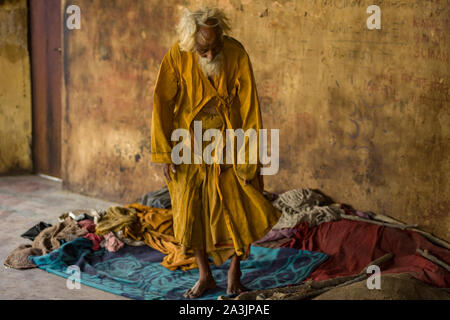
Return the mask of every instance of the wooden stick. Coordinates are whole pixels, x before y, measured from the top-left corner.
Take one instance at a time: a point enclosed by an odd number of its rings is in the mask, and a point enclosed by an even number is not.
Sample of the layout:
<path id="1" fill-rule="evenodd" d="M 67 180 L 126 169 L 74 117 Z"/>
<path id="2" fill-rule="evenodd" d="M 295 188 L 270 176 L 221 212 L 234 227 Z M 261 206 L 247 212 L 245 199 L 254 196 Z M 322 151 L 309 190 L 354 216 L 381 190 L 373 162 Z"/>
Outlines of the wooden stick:
<path id="1" fill-rule="evenodd" d="M 450 243 L 444 240 L 440 239 L 436 237 L 431 234 L 424 231 L 416 228 L 417 225 L 396 224 L 377 221 L 371 220 L 356 216 L 341 214 L 341 218 L 357 221 L 370 223 L 389 227 L 398 228 L 403 230 L 407 229 L 421 234 L 433 243 L 450 250 Z"/>
<path id="2" fill-rule="evenodd" d="M 385 222 L 395 224 L 404 225 L 406 224 L 401 221 L 400 221 L 388 216 L 380 214 L 376 214 L 373 218 L 377 220 Z"/>
<path id="3" fill-rule="evenodd" d="M 429 233 L 419 229 L 417 229 L 418 225 L 411 225 L 411 227 L 415 227 L 409 230 L 417 232 L 424 236 L 429 240 L 434 243 L 443 247 L 450 250 L 450 243 L 442 239 L 440 239 Z M 407 225 L 402 222 L 385 215 L 378 214 L 373 218 L 375 219 L 386 222 L 396 224 L 405 225 Z"/>
<path id="4" fill-rule="evenodd" d="M 447 241 L 440 239 L 436 237 L 431 234 L 419 229 L 414 228 L 409 230 L 417 232 L 421 234 L 429 240 L 434 243 L 449 250 L 450 250 L 450 243 L 447 242 Z"/>
<path id="5" fill-rule="evenodd" d="M 370 265 L 376 265 L 380 267 L 380 270 L 382 265 L 382 264 L 390 260 L 394 257 L 394 254 L 390 253 L 388 253 L 384 255 L 369 263 L 360 273 L 361 274 L 365 274 Z"/>
<path id="6" fill-rule="evenodd" d="M 419 248 L 417 248 L 416 251 L 420 253 L 422 256 L 440 266 L 444 268 L 448 271 L 450 272 L 450 266 L 436 257 L 432 255 L 426 250 L 422 250 Z"/>
<path id="7" fill-rule="evenodd" d="M 417 227 L 417 225 L 412 225 L 396 224 L 379 221 L 371 220 L 357 216 L 348 215 L 344 214 L 341 214 L 340 217 L 344 219 L 352 220 L 361 222 L 365 222 L 389 227 L 398 228 L 403 230 L 405 229 Z"/>
<path id="8" fill-rule="evenodd" d="M 371 262 L 365 267 L 363 268 L 359 274 L 331 279 L 320 281 L 315 282 L 310 284 L 311 288 L 316 289 L 324 288 L 325 287 L 334 286 L 350 281 L 356 277 L 367 274 L 367 269 L 372 265 L 376 265 L 380 267 L 380 270 L 382 265 L 382 264 L 390 260 L 394 257 L 394 254 L 390 253 L 388 253 L 375 260 Z"/>

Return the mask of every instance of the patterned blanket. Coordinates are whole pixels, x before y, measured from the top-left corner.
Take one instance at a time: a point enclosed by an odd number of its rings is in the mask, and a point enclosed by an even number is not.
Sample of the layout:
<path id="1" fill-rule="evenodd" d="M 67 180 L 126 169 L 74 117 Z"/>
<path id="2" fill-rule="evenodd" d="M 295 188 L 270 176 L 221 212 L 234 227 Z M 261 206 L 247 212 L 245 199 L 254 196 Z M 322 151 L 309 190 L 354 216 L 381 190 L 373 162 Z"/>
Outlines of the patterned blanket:
<path id="1" fill-rule="evenodd" d="M 160 265 L 165 255 L 147 246 L 135 247 L 127 245 L 115 253 L 111 253 L 103 249 L 96 251 L 91 250 L 92 242 L 84 238 L 80 238 L 64 244 L 56 250 L 44 256 L 33 256 L 29 257 L 38 267 L 49 272 L 73 280 L 78 278 L 81 284 L 133 299 L 158 299 L 179 300 L 184 299 L 183 294 L 186 290 L 194 285 L 198 279 L 198 269 L 183 271 L 179 270 L 171 271 Z M 242 284 L 251 290 L 269 289 L 299 283 L 309 276 L 314 269 L 329 257 L 323 253 L 287 248 L 280 248 L 276 249 L 252 246 L 249 258 L 241 262 Z M 220 266 L 211 265 L 211 270 L 216 281 L 217 287 L 198 299 L 211 299 L 215 300 L 221 295 L 226 295 L 228 261 Z"/>

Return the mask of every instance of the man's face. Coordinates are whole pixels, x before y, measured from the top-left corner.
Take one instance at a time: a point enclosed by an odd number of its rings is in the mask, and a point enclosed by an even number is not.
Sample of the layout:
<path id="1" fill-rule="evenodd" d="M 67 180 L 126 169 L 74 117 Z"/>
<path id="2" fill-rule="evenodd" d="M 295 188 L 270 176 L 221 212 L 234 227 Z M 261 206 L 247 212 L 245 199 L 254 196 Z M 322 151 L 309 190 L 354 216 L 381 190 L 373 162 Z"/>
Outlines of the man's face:
<path id="1" fill-rule="evenodd" d="M 217 27 L 210 27 L 200 26 L 196 36 L 196 46 L 195 48 L 199 56 L 203 58 L 207 58 L 209 61 L 213 61 L 216 56 L 220 53 L 223 47 L 223 41 L 222 41 Z"/>

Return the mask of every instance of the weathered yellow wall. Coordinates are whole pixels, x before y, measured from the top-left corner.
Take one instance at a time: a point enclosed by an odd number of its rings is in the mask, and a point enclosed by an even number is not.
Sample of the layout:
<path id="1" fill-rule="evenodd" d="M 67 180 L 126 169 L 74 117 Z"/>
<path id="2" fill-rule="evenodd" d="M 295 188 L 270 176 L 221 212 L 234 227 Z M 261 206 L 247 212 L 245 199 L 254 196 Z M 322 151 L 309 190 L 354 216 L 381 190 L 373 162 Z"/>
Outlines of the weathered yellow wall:
<path id="1" fill-rule="evenodd" d="M 30 65 L 27 38 L 27 0 L 1 0 L 0 5 L 0 174 L 27 172 L 32 172 L 31 139 L 32 122 L 31 113 Z"/>
<path id="2" fill-rule="evenodd" d="M 277 176 L 266 177 L 266 189 L 279 192 L 300 187 L 318 188 L 338 202 L 350 204 L 355 208 L 389 215 L 449 239 L 450 217 L 450 172 L 449 50 L 449 1 L 301 0 L 297 1 L 221 0 L 206 2 L 224 8 L 232 21 L 233 35 L 244 44 L 252 59 L 261 102 L 265 128 L 280 128 L 280 170 Z M 125 202 L 131 201 L 146 192 L 160 188 L 164 183 L 159 167 L 150 163 L 150 131 L 153 87 L 161 58 L 176 39 L 174 28 L 179 14 L 179 6 L 186 4 L 192 8 L 196 1 L 95 1 L 79 0 L 82 16 L 82 30 L 65 31 L 65 80 L 66 90 L 63 131 L 63 178 L 68 189 Z M 372 4 L 379 4 L 382 10 L 382 30 L 368 30 L 366 8 Z"/>

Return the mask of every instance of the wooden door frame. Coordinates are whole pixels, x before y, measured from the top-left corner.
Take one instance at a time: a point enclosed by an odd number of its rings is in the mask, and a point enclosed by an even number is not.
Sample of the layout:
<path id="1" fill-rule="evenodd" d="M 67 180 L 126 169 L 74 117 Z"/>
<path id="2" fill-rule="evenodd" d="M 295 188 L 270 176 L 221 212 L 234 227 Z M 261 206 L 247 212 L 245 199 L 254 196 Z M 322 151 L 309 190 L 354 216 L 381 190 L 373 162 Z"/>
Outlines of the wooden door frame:
<path id="1" fill-rule="evenodd" d="M 61 179 L 61 126 L 62 122 L 61 115 L 62 77 L 62 31 L 61 0 L 28 0 L 29 16 L 29 34 L 31 69 L 32 107 L 32 119 L 33 124 L 32 135 L 32 150 L 34 173 L 47 175 Z"/>

